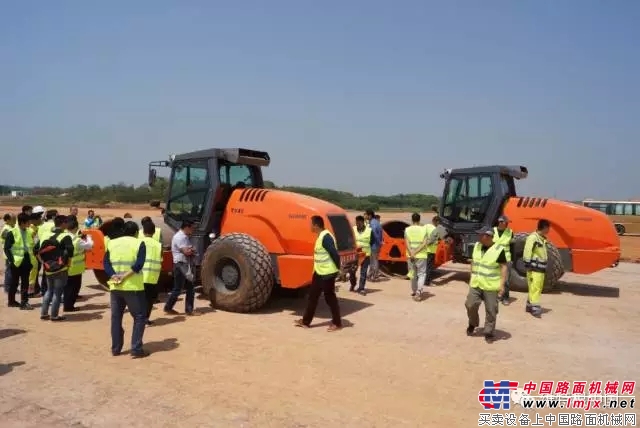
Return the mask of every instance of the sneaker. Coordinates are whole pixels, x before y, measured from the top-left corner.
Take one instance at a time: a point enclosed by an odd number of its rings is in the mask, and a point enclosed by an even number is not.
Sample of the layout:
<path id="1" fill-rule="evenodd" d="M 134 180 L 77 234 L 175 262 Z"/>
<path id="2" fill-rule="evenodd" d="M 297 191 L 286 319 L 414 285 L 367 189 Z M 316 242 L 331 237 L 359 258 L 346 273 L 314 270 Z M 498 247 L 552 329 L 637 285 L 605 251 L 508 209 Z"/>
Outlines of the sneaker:
<path id="1" fill-rule="evenodd" d="M 39 317 L 41 318 L 40 319 L 44 321 L 45 320 L 49 320 L 50 318 L 50 316 L 48 315 L 43 315 Z"/>
<path id="2" fill-rule="evenodd" d="M 501 301 L 502 305 L 507 306 L 511 305 L 510 304 L 510 303 L 509 299 L 502 299 Z"/>
<path id="3" fill-rule="evenodd" d="M 147 326 L 152 326 L 154 325 L 154 321 L 148 320 L 146 323 Z"/>
<path id="4" fill-rule="evenodd" d="M 21 305 L 17 302 L 9 302 L 8 305 L 8 307 L 20 307 Z"/>
<path id="5" fill-rule="evenodd" d="M 419 290 L 415 293 L 414 300 L 418 302 L 422 300 L 422 290 Z"/>
<path id="6" fill-rule="evenodd" d="M 138 359 L 147 357 L 151 354 L 148 351 L 144 350 L 141 351 L 136 353 L 133 353 L 131 354 L 133 359 Z"/>
<path id="7" fill-rule="evenodd" d="M 20 305 L 20 310 L 32 310 L 33 308 L 29 303 L 25 303 Z"/>
<path id="8" fill-rule="evenodd" d="M 358 293 L 363 296 L 366 296 L 367 294 L 366 290 L 359 290 Z"/>
<path id="9" fill-rule="evenodd" d="M 468 336 L 473 336 L 474 333 L 476 328 L 475 326 L 469 325 L 466 330 L 467 337 Z"/>
<path id="10" fill-rule="evenodd" d="M 495 341 L 495 337 L 494 334 L 484 334 L 484 338 L 487 343 L 493 343 Z"/>
<path id="11" fill-rule="evenodd" d="M 66 318 L 63 316 L 56 316 L 58 317 L 51 318 L 51 321 L 55 322 L 64 321 Z"/>

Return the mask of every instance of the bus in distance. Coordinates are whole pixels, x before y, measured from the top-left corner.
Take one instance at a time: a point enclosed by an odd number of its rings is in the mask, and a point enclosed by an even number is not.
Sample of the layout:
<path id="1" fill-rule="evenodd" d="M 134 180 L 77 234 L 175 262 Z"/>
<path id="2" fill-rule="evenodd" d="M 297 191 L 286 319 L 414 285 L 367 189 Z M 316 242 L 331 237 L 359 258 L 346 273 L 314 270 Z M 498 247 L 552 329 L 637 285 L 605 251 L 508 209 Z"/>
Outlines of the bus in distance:
<path id="1" fill-rule="evenodd" d="M 627 233 L 636 234 L 640 234 L 640 201 L 617 201 L 595 200 L 587 199 L 583 201 L 583 206 L 598 210 L 606 214 L 611 219 L 615 226 L 617 233 L 621 236 Z"/>

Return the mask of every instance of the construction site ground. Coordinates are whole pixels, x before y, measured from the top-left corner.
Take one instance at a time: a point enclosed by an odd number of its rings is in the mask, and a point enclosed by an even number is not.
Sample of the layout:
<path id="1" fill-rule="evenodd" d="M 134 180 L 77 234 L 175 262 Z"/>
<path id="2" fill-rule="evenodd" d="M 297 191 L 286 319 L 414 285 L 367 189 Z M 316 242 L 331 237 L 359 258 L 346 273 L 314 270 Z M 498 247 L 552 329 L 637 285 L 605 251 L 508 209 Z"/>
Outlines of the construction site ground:
<path id="1" fill-rule="evenodd" d="M 637 380 L 640 330 L 636 313 L 640 304 L 639 265 L 625 263 L 589 277 L 567 274 L 561 292 L 543 295 L 544 316 L 537 320 L 524 312 L 525 294 L 512 293 L 516 300 L 508 307 L 500 307 L 497 342 L 487 345 L 481 336 L 467 338 L 465 305 L 467 266 L 451 265 L 429 290 L 429 298 L 419 303 L 410 299 L 408 281 L 396 279 L 370 284 L 369 296 L 353 295 L 343 284 L 338 294 L 346 328 L 333 334 L 326 331 L 330 314 L 322 301 L 312 329 L 295 328 L 292 324 L 304 308 L 305 298 L 276 297 L 258 314 L 237 314 L 212 311 L 205 300 L 197 300 L 200 317 L 165 316 L 157 303 L 153 315 L 157 324 L 145 331 L 145 347 L 153 353 L 146 359 L 134 360 L 127 355 L 110 356 L 108 293 L 101 289 L 90 272 L 85 273 L 80 310 L 59 323 L 41 321 L 37 310 L 29 312 L 6 307 L 4 295 L 0 313 L 0 426 L 14 428 L 49 427 L 167 427 L 186 426 L 209 427 L 474 427 L 482 410 L 477 397 L 485 379 L 529 381 L 554 380 Z M 125 315 L 127 343 L 131 329 L 131 318 Z M 176 308 L 182 311 L 184 303 L 180 301 Z"/>

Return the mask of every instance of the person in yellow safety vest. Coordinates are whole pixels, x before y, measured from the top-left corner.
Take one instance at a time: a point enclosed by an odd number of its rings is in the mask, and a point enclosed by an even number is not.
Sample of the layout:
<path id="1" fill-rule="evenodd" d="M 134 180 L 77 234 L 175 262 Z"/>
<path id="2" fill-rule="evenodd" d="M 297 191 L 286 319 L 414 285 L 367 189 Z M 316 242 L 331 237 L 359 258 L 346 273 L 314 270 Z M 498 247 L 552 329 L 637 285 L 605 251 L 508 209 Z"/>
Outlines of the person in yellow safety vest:
<path id="1" fill-rule="evenodd" d="M 504 291 L 504 285 L 508 269 L 504 247 L 494 242 L 494 233 L 492 228 L 486 227 L 479 231 L 479 241 L 475 245 L 472 253 L 470 286 L 465 304 L 468 317 L 468 326 L 466 332 L 468 336 L 472 336 L 479 325 L 479 307 L 484 301 L 485 311 L 484 337 L 489 344 L 495 340 L 495 330 L 499 304 L 499 299 Z"/>
<path id="2" fill-rule="evenodd" d="M 43 216 L 45 209 L 41 206 L 37 206 L 32 209 L 30 227 L 29 227 L 32 234 L 34 242 L 34 252 L 31 259 L 32 268 L 30 272 L 29 279 L 30 291 L 31 297 L 39 297 L 43 295 L 41 292 L 40 282 L 38 276 L 41 266 L 37 259 L 36 255 L 39 245 L 38 231 L 43 222 Z"/>
<path id="3" fill-rule="evenodd" d="M 547 245 L 547 237 L 550 230 L 550 222 L 545 219 L 539 219 L 537 227 L 537 231 L 530 234 L 526 240 L 523 255 L 523 259 L 526 270 L 528 286 L 528 298 L 526 306 L 526 311 L 536 317 L 540 317 L 542 313 L 542 309 L 540 305 L 540 298 L 543 290 L 548 260 Z"/>
<path id="4" fill-rule="evenodd" d="M 409 276 L 411 280 L 411 296 L 417 301 L 421 301 L 423 292 L 422 286 L 425 282 L 426 272 L 426 266 L 428 254 L 427 247 L 427 230 L 425 226 L 420 224 L 421 217 L 419 213 L 412 213 L 412 225 L 406 228 L 404 233 L 406 248 L 406 255 L 408 264 Z"/>
<path id="5" fill-rule="evenodd" d="M 145 244 L 146 250 L 146 257 L 142 273 L 143 274 L 144 288 L 147 305 L 147 325 L 153 325 L 150 316 L 158 296 L 158 291 L 157 286 L 161 271 L 162 263 L 162 247 L 160 243 L 155 237 L 155 226 L 152 221 L 143 223 L 143 236 L 142 240 Z"/>
<path id="6" fill-rule="evenodd" d="M 147 223 L 154 225 L 154 229 L 155 231 L 152 237 L 162 245 L 163 241 L 161 229 L 160 227 L 156 227 L 153 221 L 149 216 L 146 216 L 142 218 L 141 223 L 142 224 L 144 230 L 144 225 Z M 140 231 L 138 236 L 141 240 L 144 236 L 143 229 L 142 231 Z"/>
<path id="7" fill-rule="evenodd" d="M 59 215 L 54 218 L 54 227 L 49 234 L 45 235 L 45 239 L 40 242 L 40 251 L 37 255 L 38 260 L 43 266 L 43 278 L 46 278 L 48 289 L 43 297 L 40 320 L 62 321 L 66 318 L 58 315 L 63 293 L 67 284 L 69 265 L 74 253 L 72 238 L 65 231 L 67 217 Z M 57 241 L 57 250 L 46 251 L 47 247 L 54 249 Z M 49 314 L 49 308 L 51 304 L 51 314 Z"/>
<path id="8" fill-rule="evenodd" d="M 120 217 L 115 217 L 111 222 L 104 236 L 104 247 L 106 252 L 110 240 L 117 238 L 122 236 L 125 223 L 124 219 Z"/>
<path id="9" fill-rule="evenodd" d="M 362 295 L 366 295 L 366 291 L 365 287 L 367 278 L 367 274 L 370 263 L 371 249 L 371 242 L 372 230 L 366 226 L 364 216 L 358 215 L 355 220 L 356 224 L 353 228 L 355 239 L 356 237 L 356 246 L 361 249 L 365 256 L 360 266 L 360 275 L 358 288 L 356 291 L 356 281 L 357 263 L 349 273 L 350 287 L 349 292 L 357 292 Z"/>
<path id="10" fill-rule="evenodd" d="M 108 282 L 110 291 L 112 355 L 117 356 L 121 354 L 124 343 L 124 330 L 122 326 L 124 312 L 127 307 L 133 319 L 133 324 L 131 340 L 131 357 L 136 358 L 142 358 L 150 355 L 143 347 L 143 337 L 147 319 L 147 308 L 144 287 L 143 270 L 146 258 L 146 244 L 137 238 L 139 228 L 135 222 L 127 221 L 123 229 L 123 236 L 110 240 L 104 258 L 104 269 L 109 279 Z"/>
<path id="11" fill-rule="evenodd" d="M 21 213 L 17 216 L 17 226 L 11 229 L 11 233 L 6 236 L 3 248 L 10 265 L 12 280 L 8 294 L 8 307 L 19 307 L 23 310 L 29 310 L 33 309 L 28 302 L 29 275 L 32 267 L 32 259 L 34 252 L 34 244 L 33 235 L 29 229 L 31 218 L 29 214 Z M 15 299 L 19 284 L 20 286 L 21 301 L 18 304 Z"/>
<path id="12" fill-rule="evenodd" d="M 86 268 L 85 261 L 85 252 L 93 248 L 94 243 L 90 235 L 83 234 L 78 235 L 79 224 L 76 216 L 71 215 L 67 217 L 67 233 L 71 238 L 73 246 L 73 254 L 70 263 L 67 282 L 64 291 L 64 295 L 63 308 L 65 312 L 71 312 L 76 311 L 75 305 L 78 299 L 82 283 L 82 276 Z"/>
<path id="13" fill-rule="evenodd" d="M 38 227 L 37 231 L 37 235 L 36 252 L 39 247 L 40 243 L 44 241 L 51 236 L 53 228 L 55 227 L 54 219 L 58 214 L 57 210 L 53 209 L 45 211 L 45 221 Z M 40 282 L 40 288 L 39 293 L 44 297 L 46 294 L 48 285 L 48 281 L 47 275 L 44 275 L 44 268 L 43 273 Z M 38 272 L 40 269 L 41 264 L 38 260 Z M 33 209 L 35 211 L 39 206 Z"/>
<path id="14" fill-rule="evenodd" d="M 511 258 L 511 248 L 513 241 L 513 231 L 508 226 L 510 221 L 507 216 L 501 215 L 498 219 L 497 226 L 493 228 L 494 236 L 494 242 L 503 246 L 508 266 L 510 267 L 512 259 Z M 504 287 L 504 291 L 500 300 L 502 304 L 506 306 L 510 304 L 509 291 L 509 269 L 508 269 Z"/>
<path id="15" fill-rule="evenodd" d="M 2 250 L 2 257 L 5 262 L 4 279 L 4 283 L 3 285 L 5 293 L 8 293 L 12 281 L 10 264 L 9 260 L 4 253 L 4 244 L 7 236 L 11 233 L 11 229 L 15 226 L 16 220 L 15 216 L 7 212 L 3 217 L 3 224 L 2 228 L 0 232 L 0 247 Z"/>
<path id="16" fill-rule="evenodd" d="M 427 255 L 425 273 L 425 280 L 424 285 L 430 287 L 435 266 L 435 261 L 439 240 L 444 237 L 443 235 L 442 228 L 440 228 L 440 217 L 436 215 L 432 217 L 431 223 L 425 225 L 426 230 L 427 242 L 426 247 Z"/>
<path id="17" fill-rule="evenodd" d="M 339 305 L 335 289 L 335 283 L 341 267 L 340 257 L 337 248 L 335 238 L 325 227 L 323 218 L 319 216 L 312 216 L 311 221 L 311 229 L 313 233 L 318 235 L 314 246 L 313 271 L 312 280 L 310 288 L 307 306 L 302 318 L 297 320 L 294 325 L 298 327 L 309 328 L 314 317 L 320 295 L 324 293 L 325 300 L 331 311 L 332 317 L 332 321 L 328 328 L 329 333 L 342 329 L 342 323 Z"/>

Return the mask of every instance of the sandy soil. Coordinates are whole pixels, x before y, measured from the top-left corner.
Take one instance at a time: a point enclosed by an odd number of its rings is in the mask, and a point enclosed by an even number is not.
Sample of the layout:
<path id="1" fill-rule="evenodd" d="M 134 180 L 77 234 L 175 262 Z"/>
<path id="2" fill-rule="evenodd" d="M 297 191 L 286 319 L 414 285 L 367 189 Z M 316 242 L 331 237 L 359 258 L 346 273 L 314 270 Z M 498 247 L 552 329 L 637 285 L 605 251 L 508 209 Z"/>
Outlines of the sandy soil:
<path id="1" fill-rule="evenodd" d="M 81 309 L 62 323 L 40 322 L 38 311 L 26 312 L 0 306 L 0 414 L 0 426 L 13 428 L 50 427 L 167 427 L 186 426 L 219 427 L 474 427 L 481 409 L 477 396 L 485 379 L 540 380 L 638 380 L 637 360 L 640 350 L 637 309 L 640 304 L 640 289 L 632 283 L 640 272 L 639 265 L 622 264 L 617 268 L 585 278 L 567 274 L 563 293 L 543 296 L 544 318 L 535 320 L 523 312 L 525 296 L 515 292 L 516 303 L 501 309 L 498 322 L 500 340 L 492 344 L 465 335 L 466 315 L 463 306 L 466 290 L 464 267 L 456 266 L 429 289 L 431 297 L 419 304 L 409 299 L 407 282 L 396 279 L 371 285 L 371 293 L 364 298 L 340 289 L 340 305 L 348 328 L 334 334 L 325 331 L 329 313 L 321 302 L 315 328 L 304 330 L 291 326 L 305 304 L 303 299 L 275 298 L 261 313 L 244 315 L 210 311 L 205 301 L 198 301 L 201 317 L 164 317 L 158 304 L 153 314 L 158 324 L 145 332 L 145 346 L 154 353 L 147 359 L 133 361 L 128 355 L 110 356 L 108 295 L 96 286 L 83 287 Z M 85 274 L 85 285 L 95 284 L 92 274 Z M 129 335 L 132 320 L 125 318 L 125 329 Z"/>

